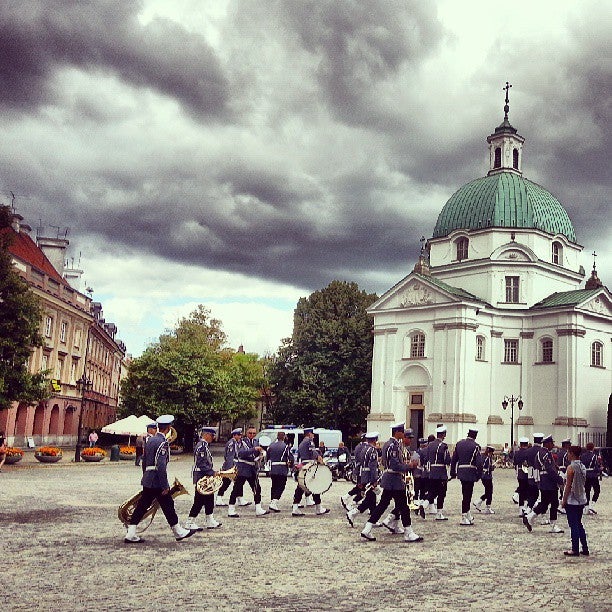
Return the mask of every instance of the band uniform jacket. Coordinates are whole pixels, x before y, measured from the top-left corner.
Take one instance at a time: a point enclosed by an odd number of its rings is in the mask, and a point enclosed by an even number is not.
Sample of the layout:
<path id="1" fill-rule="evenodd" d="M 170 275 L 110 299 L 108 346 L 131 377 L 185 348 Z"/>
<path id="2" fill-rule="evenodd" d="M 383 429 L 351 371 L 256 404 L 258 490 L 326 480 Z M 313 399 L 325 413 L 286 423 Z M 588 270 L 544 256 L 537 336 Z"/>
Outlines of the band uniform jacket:
<path id="1" fill-rule="evenodd" d="M 242 440 L 238 441 L 233 437 L 229 439 L 225 446 L 224 459 L 221 470 L 228 470 L 234 467 L 238 455 L 238 451 L 242 444 Z"/>
<path id="2" fill-rule="evenodd" d="M 521 468 L 529 466 L 528 459 L 528 448 L 524 447 L 520 447 L 520 448 L 516 450 L 513 457 L 513 461 L 517 476 L 517 480 L 528 480 L 528 474 Z"/>
<path id="3" fill-rule="evenodd" d="M 558 472 L 558 470 L 551 452 L 547 449 L 540 446 L 535 460 L 536 468 L 539 472 L 540 479 L 539 482 L 539 489 L 543 491 L 547 490 L 549 491 L 558 489 L 559 485 L 563 484 L 563 481 Z"/>
<path id="4" fill-rule="evenodd" d="M 427 447 L 425 448 L 419 448 L 415 451 L 419 454 L 421 476 L 424 478 L 429 478 L 429 472 L 427 468 Z"/>
<path id="5" fill-rule="evenodd" d="M 304 438 L 300 444 L 298 448 L 298 459 L 300 462 L 311 461 L 316 461 L 319 456 L 319 452 L 316 447 L 313 440 L 308 438 Z"/>
<path id="6" fill-rule="evenodd" d="M 362 441 L 355 447 L 354 456 L 357 476 L 359 479 L 360 471 L 362 466 L 364 455 L 366 451 L 370 445 L 366 441 Z"/>
<path id="7" fill-rule="evenodd" d="M 557 458 L 557 463 L 560 472 L 565 473 L 569 464 L 568 452 L 567 449 L 560 449 Z"/>
<path id="8" fill-rule="evenodd" d="M 539 450 L 543 448 L 540 444 L 534 443 L 533 446 L 526 449 L 526 458 L 528 465 L 529 469 L 528 478 L 530 482 L 539 483 L 539 472 L 536 465 L 536 457 Z"/>
<path id="9" fill-rule="evenodd" d="M 427 451 L 427 465 L 429 472 L 429 480 L 448 480 L 447 466 L 451 465 L 451 457 L 448 449 L 448 445 L 442 440 L 437 438 L 428 444 Z"/>
<path id="10" fill-rule="evenodd" d="M 194 465 L 192 469 L 192 475 L 193 483 L 195 484 L 204 476 L 214 476 L 213 460 L 208 443 L 204 440 L 200 440 L 197 444 L 194 450 Z"/>
<path id="11" fill-rule="evenodd" d="M 495 468 L 493 461 L 493 456 L 485 455 L 482 460 L 482 474 L 481 478 L 484 482 L 484 480 L 492 480 L 493 478 L 492 472 Z"/>
<path id="12" fill-rule="evenodd" d="M 291 452 L 291 447 L 284 442 L 277 440 L 268 446 L 267 457 L 270 462 L 270 475 L 281 476 L 286 476 L 293 463 L 293 456 Z"/>
<path id="13" fill-rule="evenodd" d="M 465 439 L 460 440 L 456 443 L 451 462 L 451 478 L 457 477 L 459 480 L 469 482 L 476 482 L 481 479 L 483 462 L 480 445 L 470 436 Z"/>
<path id="14" fill-rule="evenodd" d="M 143 455 L 143 476 L 141 481 L 142 487 L 153 488 L 158 488 L 165 490 L 170 488 L 167 473 L 167 466 L 170 454 L 169 449 L 169 444 L 163 433 L 157 433 L 146 442 Z"/>
<path id="15" fill-rule="evenodd" d="M 599 476 L 601 469 L 599 462 L 599 458 L 596 452 L 587 450 L 582 453 L 580 457 L 580 461 L 585 465 L 586 469 L 586 478 L 596 478 Z"/>
<path id="16" fill-rule="evenodd" d="M 404 463 L 402 446 L 396 438 L 392 438 L 383 445 L 382 458 L 384 470 L 381 479 L 381 485 L 383 489 L 392 490 L 405 490 L 405 481 L 404 474 L 409 471 L 408 464 Z"/>
<path id="17" fill-rule="evenodd" d="M 378 453 L 377 448 L 369 444 L 368 447 L 363 454 L 363 464 L 360 472 L 359 483 L 362 485 L 375 484 L 379 478 L 378 469 Z"/>

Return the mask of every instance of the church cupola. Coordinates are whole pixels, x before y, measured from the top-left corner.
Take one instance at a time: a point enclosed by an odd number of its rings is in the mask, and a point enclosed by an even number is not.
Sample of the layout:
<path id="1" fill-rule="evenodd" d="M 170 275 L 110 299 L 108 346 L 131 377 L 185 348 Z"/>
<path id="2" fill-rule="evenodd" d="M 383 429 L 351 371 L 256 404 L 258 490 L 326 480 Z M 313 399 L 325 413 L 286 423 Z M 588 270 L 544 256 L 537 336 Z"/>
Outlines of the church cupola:
<path id="1" fill-rule="evenodd" d="M 514 172 L 518 174 L 522 174 L 522 147 L 524 142 L 524 138 L 518 134 L 516 129 L 511 125 L 508 118 L 509 106 L 509 89 L 513 86 L 506 82 L 506 86 L 502 89 L 506 92 L 504 111 L 504 120 L 486 140 L 489 144 L 490 156 L 490 169 L 488 173 L 489 176 L 500 172 Z"/>

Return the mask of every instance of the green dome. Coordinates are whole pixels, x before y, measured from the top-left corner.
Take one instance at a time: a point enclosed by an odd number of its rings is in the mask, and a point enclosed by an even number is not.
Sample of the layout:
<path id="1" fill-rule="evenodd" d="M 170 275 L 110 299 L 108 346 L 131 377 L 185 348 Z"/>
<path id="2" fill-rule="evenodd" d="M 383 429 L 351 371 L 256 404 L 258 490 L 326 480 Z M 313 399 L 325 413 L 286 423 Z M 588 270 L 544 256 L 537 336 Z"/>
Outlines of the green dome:
<path id="1" fill-rule="evenodd" d="M 489 176 L 477 179 L 461 187 L 448 201 L 440 213 L 433 234 L 434 238 L 446 236 L 456 229 L 477 229 L 490 227 L 539 229 L 550 234 L 563 234 L 572 242 L 576 241 L 574 229 L 567 213 L 558 200 L 544 188 L 512 172 L 500 172 Z"/>

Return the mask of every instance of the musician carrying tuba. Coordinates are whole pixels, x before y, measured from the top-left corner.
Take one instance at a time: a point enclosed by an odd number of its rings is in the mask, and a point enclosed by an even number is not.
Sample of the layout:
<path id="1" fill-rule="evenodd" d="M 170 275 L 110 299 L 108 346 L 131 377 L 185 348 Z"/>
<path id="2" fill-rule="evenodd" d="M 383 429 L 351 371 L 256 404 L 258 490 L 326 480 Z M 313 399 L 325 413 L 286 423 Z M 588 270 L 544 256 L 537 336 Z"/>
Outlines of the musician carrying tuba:
<path id="1" fill-rule="evenodd" d="M 155 502 L 159 504 L 170 526 L 177 541 L 190 537 L 196 531 L 184 528 L 180 524 L 174 506 L 174 502 L 167 476 L 167 467 L 170 455 L 169 445 L 165 435 L 170 431 L 174 419 L 173 415 L 162 415 L 157 419 L 158 433 L 150 437 L 145 446 L 143 458 L 143 476 L 141 482 L 143 489 L 130 518 L 124 542 L 128 544 L 144 542 L 137 534 L 138 525 Z"/>

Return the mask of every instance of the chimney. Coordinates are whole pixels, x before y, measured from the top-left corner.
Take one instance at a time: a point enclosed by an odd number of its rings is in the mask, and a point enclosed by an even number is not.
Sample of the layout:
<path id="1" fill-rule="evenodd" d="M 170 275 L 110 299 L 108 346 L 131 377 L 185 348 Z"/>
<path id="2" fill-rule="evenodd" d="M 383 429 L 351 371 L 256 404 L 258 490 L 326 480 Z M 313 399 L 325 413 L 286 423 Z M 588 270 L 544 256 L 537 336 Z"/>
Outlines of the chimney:
<path id="1" fill-rule="evenodd" d="M 23 217 L 17 213 L 13 213 L 12 215 L 11 222 L 11 226 L 18 234 L 20 231 L 21 225 L 21 221 L 23 221 Z"/>
<path id="2" fill-rule="evenodd" d="M 65 261 L 65 256 L 66 250 L 69 244 L 68 240 L 64 238 L 51 238 L 39 236 L 37 238 L 37 244 L 41 249 L 59 274 L 63 276 Z"/>

